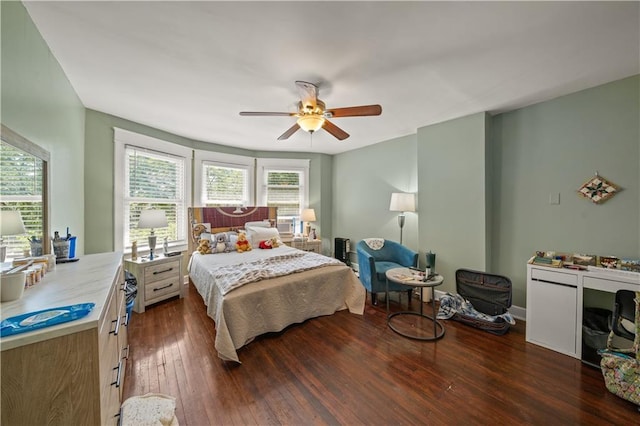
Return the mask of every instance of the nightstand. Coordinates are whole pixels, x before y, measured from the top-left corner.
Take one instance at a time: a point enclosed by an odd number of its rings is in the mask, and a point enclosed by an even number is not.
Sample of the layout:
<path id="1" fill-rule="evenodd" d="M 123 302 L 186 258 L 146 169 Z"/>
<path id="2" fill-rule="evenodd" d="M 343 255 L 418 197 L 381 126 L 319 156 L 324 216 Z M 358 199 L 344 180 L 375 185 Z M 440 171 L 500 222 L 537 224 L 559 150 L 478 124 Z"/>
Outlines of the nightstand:
<path id="1" fill-rule="evenodd" d="M 310 240 L 308 241 L 292 241 L 286 244 L 291 247 L 310 252 L 321 253 L 321 248 L 322 240 Z"/>
<path id="2" fill-rule="evenodd" d="M 138 313 L 144 313 L 145 307 L 158 302 L 176 296 L 183 297 L 182 290 L 182 265 L 183 253 L 179 255 L 167 257 L 163 256 L 159 256 L 152 260 L 140 258 L 136 260 L 125 260 L 125 269 L 135 276 L 137 281 L 137 294 L 134 306 L 134 311 Z"/>

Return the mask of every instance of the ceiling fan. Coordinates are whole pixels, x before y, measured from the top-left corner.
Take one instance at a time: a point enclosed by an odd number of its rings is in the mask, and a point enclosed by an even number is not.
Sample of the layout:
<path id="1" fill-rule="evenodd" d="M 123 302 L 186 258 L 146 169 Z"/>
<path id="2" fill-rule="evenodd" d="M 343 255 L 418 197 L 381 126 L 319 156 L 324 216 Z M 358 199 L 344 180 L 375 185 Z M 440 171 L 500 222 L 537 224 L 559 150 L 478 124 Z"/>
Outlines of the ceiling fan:
<path id="1" fill-rule="evenodd" d="M 301 81 L 296 81 L 295 83 L 298 89 L 301 101 L 298 104 L 298 112 L 240 112 L 240 116 L 293 116 L 298 117 L 295 124 L 278 137 L 278 141 L 287 139 L 300 129 L 312 133 L 322 128 L 338 139 L 343 140 L 349 137 L 349 134 L 331 122 L 329 118 L 351 117 L 358 116 L 371 116 L 380 115 L 383 108 L 379 105 L 369 105 L 327 109 L 324 102 L 318 99 L 318 86 L 312 83 Z"/>

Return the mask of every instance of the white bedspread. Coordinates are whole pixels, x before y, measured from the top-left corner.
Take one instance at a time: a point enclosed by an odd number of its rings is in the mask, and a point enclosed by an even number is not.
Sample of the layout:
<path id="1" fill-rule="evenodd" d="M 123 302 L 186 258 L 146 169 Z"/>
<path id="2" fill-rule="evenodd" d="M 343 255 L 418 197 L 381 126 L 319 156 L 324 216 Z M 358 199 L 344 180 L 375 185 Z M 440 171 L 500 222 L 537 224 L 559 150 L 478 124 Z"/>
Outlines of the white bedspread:
<path id="1" fill-rule="evenodd" d="M 249 283 L 224 294 L 221 288 L 213 284 L 213 277 L 222 265 L 226 271 L 232 271 L 236 264 L 241 269 L 240 264 L 248 262 L 256 262 L 269 257 L 291 255 L 302 251 L 286 246 L 270 250 L 255 249 L 248 252 L 238 253 L 234 252 L 208 255 L 193 254 L 189 266 L 189 275 L 205 303 L 208 315 L 215 320 L 216 326 L 215 346 L 221 359 L 240 362 L 236 350 L 245 345 L 261 334 L 280 331 L 289 325 L 348 308 L 352 313 L 363 314 L 366 292 L 350 268 L 339 262 L 305 271 Z"/>

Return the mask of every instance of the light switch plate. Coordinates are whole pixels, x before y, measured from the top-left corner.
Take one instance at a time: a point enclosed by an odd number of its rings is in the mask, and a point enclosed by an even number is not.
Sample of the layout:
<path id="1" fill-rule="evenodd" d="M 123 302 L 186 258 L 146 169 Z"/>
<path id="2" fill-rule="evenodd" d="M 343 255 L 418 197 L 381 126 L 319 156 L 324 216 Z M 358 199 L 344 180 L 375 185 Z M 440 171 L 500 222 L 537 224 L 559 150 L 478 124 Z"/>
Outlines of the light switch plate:
<path id="1" fill-rule="evenodd" d="M 550 193 L 549 196 L 549 204 L 552 205 L 559 205 L 560 203 L 560 193 Z"/>

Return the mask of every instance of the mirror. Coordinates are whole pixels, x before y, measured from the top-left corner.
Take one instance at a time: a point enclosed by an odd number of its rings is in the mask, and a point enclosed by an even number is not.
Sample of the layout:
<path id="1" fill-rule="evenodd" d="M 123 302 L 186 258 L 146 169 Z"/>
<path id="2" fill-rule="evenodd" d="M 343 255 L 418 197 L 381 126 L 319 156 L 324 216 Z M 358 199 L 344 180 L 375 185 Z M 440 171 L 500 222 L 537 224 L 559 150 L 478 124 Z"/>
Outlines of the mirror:
<path id="1" fill-rule="evenodd" d="M 20 211 L 27 234 L 2 236 L 6 247 L 6 258 L 19 258 L 29 254 L 49 254 L 51 250 L 49 218 L 49 171 L 50 153 L 32 142 L 21 136 L 4 125 L 1 125 L 0 144 L 0 209 L 4 211 L 9 210 Z M 31 252 L 32 244 L 35 250 Z M 41 246 L 41 252 L 36 251 Z"/>

